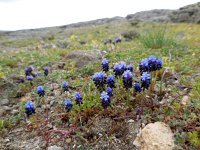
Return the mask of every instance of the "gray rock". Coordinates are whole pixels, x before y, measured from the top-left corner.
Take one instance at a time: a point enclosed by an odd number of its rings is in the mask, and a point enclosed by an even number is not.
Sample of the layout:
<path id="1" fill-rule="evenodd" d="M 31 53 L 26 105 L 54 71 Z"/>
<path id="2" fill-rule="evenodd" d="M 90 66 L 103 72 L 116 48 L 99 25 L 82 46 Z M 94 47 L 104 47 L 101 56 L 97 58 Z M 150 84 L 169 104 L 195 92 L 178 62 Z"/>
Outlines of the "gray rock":
<path id="1" fill-rule="evenodd" d="M 200 2 L 195 4 L 194 4 L 183 7 L 178 10 L 174 11 L 173 12 L 170 16 L 169 15 L 171 21 L 174 22 L 187 22 L 196 23 L 200 23 Z"/>
<path id="2" fill-rule="evenodd" d="M 80 68 L 84 66 L 85 65 L 86 65 L 91 62 L 98 61 L 102 59 L 102 54 L 101 50 L 75 50 L 77 51 L 73 51 L 66 56 L 67 59 L 71 59 L 75 61 L 76 63 L 76 67 Z"/>
<path id="3" fill-rule="evenodd" d="M 51 100 L 50 103 L 51 108 L 54 104 L 56 102 L 54 101 L 56 100 Z"/>
<path id="4" fill-rule="evenodd" d="M 14 108 L 11 112 L 12 115 L 15 115 L 19 113 L 19 110 L 15 109 Z"/>
<path id="5" fill-rule="evenodd" d="M 1 99 L 0 102 L 0 106 L 8 105 L 9 104 L 9 100 L 7 99 Z"/>
<path id="6" fill-rule="evenodd" d="M 18 104 L 14 105 L 12 107 L 13 109 L 17 109 L 21 106 Z"/>
<path id="7" fill-rule="evenodd" d="M 6 106 L 1 107 L 6 111 L 11 111 L 12 109 L 13 108 Z"/>
<path id="8" fill-rule="evenodd" d="M 52 146 L 48 147 L 48 150 L 64 150 L 64 148 L 56 146 L 55 144 L 54 146 Z"/>

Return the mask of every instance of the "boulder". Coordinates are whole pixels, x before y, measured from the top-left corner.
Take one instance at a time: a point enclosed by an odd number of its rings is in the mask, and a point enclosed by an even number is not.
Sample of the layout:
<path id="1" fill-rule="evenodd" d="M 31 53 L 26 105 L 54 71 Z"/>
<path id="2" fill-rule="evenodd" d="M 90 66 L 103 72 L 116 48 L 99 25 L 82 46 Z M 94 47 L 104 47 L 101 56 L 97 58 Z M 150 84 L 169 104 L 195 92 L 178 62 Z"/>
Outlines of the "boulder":
<path id="1" fill-rule="evenodd" d="M 169 126 L 162 122 L 154 122 L 156 123 L 151 123 L 147 125 L 140 131 L 135 140 L 133 143 L 136 147 L 142 150 L 172 150 L 174 147 L 174 141 L 173 134 Z"/>
<path id="2" fill-rule="evenodd" d="M 102 54 L 101 50 L 75 50 L 77 51 L 73 51 L 66 56 L 67 59 L 70 59 L 75 61 L 76 63 L 76 67 L 80 68 L 90 63 L 91 62 L 98 61 L 102 59 Z"/>

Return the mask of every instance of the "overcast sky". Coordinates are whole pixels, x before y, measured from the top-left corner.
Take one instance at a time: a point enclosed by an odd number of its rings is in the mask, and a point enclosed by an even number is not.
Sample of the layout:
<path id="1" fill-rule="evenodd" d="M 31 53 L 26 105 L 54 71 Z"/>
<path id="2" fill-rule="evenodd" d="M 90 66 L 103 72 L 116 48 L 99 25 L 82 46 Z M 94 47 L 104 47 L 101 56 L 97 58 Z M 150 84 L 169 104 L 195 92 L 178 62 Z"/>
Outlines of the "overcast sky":
<path id="1" fill-rule="evenodd" d="M 119 16 L 125 16 L 128 14 L 132 14 L 139 11 L 154 9 L 177 9 L 180 7 L 190 4 L 198 2 L 200 0 L 0 0 L 0 30 L 12 30 L 27 29 L 45 27 L 64 25 L 77 22 L 83 21 L 87 21 L 101 18 Z"/>

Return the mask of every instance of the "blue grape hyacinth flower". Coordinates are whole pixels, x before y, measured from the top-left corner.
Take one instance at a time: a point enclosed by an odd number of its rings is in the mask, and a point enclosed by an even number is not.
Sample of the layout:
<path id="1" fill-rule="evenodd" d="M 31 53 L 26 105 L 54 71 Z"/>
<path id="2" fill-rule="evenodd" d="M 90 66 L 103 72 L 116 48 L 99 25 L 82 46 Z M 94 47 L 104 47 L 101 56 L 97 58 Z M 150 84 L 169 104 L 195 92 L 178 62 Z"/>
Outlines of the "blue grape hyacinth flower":
<path id="1" fill-rule="evenodd" d="M 138 82 L 134 82 L 134 92 L 141 92 L 141 87 L 139 83 Z"/>
<path id="2" fill-rule="evenodd" d="M 68 89 L 68 82 L 67 81 L 63 81 L 62 84 L 62 88 L 65 93 Z"/>
<path id="3" fill-rule="evenodd" d="M 37 89 L 37 93 L 40 97 L 45 95 L 45 92 L 43 86 L 38 86 Z"/>
<path id="4" fill-rule="evenodd" d="M 115 87 L 115 83 L 113 75 L 109 75 L 107 78 L 106 82 L 108 86 L 109 87 L 114 88 Z"/>
<path id="5" fill-rule="evenodd" d="M 126 69 L 126 64 L 124 63 L 116 63 L 115 65 L 114 63 L 114 67 L 113 71 L 115 72 L 115 76 L 117 77 L 122 75 Z"/>
<path id="6" fill-rule="evenodd" d="M 74 95 L 76 103 L 76 104 L 80 106 L 81 103 L 82 105 L 82 98 L 79 92 L 76 92 Z"/>
<path id="7" fill-rule="evenodd" d="M 110 98 L 107 92 L 102 92 L 100 97 L 102 106 L 104 107 L 102 108 L 108 108 L 106 107 L 110 106 Z"/>
<path id="8" fill-rule="evenodd" d="M 113 96 L 113 91 L 111 87 L 107 87 L 106 91 L 110 98 L 111 97 Z"/>
<path id="9" fill-rule="evenodd" d="M 103 70 L 103 71 L 107 72 L 109 69 L 109 63 L 107 59 L 105 58 L 104 58 L 101 63 Z"/>
<path id="10" fill-rule="evenodd" d="M 149 59 L 145 58 L 141 60 L 139 64 L 139 68 L 141 75 L 144 71 L 145 72 L 149 71 L 149 67 L 148 60 Z"/>
<path id="11" fill-rule="evenodd" d="M 32 81 L 33 77 L 28 75 L 26 77 L 27 80 Z"/>
<path id="12" fill-rule="evenodd" d="M 106 77 L 104 73 L 102 72 L 96 72 L 93 76 L 93 81 L 95 85 L 100 92 L 104 89 L 104 85 L 106 82 Z"/>
<path id="13" fill-rule="evenodd" d="M 68 112 L 72 109 L 73 105 L 71 100 L 70 99 L 66 99 L 64 103 L 64 107 L 67 112 Z"/>
<path id="14" fill-rule="evenodd" d="M 48 67 L 44 67 L 43 69 L 44 71 L 44 75 L 47 76 L 49 72 Z"/>
<path id="15" fill-rule="evenodd" d="M 25 76 L 31 75 L 33 70 L 32 66 L 27 66 L 29 67 L 24 68 L 25 74 Z"/>
<path id="16" fill-rule="evenodd" d="M 34 113 L 35 113 L 35 109 L 33 105 L 32 101 L 28 100 L 25 104 L 25 112 L 27 116 L 28 117 Z"/>
<path id="17" fill-rule="evenodd" d="M 129 71 L 131 70 L 127 70 L 123 73 L 122 78 L 123 76 L 123 83 L 125 88 L 127 89 L 132 87 L 132 78 L 133 76 L 131 72 Z"/>
<path id="18" fill-rule="evenodd" d="M 111 44 L 112 43 L 112 39 L 107 39 L 104 41 L 104 45 Z"/>
<path id="19" fill-rule="evenodd" d="M 152 55 L 150 55 L 148 59 L 148 64 L 150 73 L 152 71 L 156 71 L 157 69 L 157 61 L 155 60 L 157 60 L 156 56 Z"/>
<path id="20" fill-rule="evenodd" d="M 162 60 L 163 59 L 159 58 L 156 60 L 157 64 L 157 70 L 163 69 L 162 68 Z"/>
<path id="21" fill-rule="evenodd" d="M 143 72 L 141 78 L 141 83 L 142 81 L 141 87 L 144 89 L 148 89 L 148 88 L 150 84 L 151 78 L 150 79 L 150 74 L 147 72 Z"/>
<path id="22" fill-rule="evenodd" d="M 120 43 L 122 41 L 120 37 L 116 37 L 115 40 L 116 43 Z"/>
<path id="23" fill-rule="evenodd" d="M 132 64 L 128 64 L 130 65 L 127 65 L 126 70 L 131 70 L 129 71 L 133 72 L 133 68 Z"/>

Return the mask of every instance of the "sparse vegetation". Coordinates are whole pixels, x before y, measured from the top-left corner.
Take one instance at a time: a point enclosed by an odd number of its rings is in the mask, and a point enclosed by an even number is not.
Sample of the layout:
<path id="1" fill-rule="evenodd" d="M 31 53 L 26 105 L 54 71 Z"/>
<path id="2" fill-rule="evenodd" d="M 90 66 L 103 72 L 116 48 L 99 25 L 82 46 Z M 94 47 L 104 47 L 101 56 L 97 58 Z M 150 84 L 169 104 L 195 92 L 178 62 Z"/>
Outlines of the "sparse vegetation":
<path id="1" fill-rule="evenodd" d="M 145 30 L 144 33 L 141 34 L 140 39 L 141 43 L 147 48 L 158 49 L 158 48 L 167 47 L 169 48 L 175 45 L 176 43 L 175 39 L 173 38 L 175 37 L 167 37 L 167 33 L 166 35 L 167 30 L 167 26 L 163 27 L 157 27 Z"/>
<path id="2" fill-rule="evenodd" d="M 104 149 L 114 149 L 117 144 L 119 149 L 133 149 L 132 140 L 136 137 L 135 130 L 139 128 L 143 123 L 145 125 L 151 122 L 161 121 L 169 125 L 173 132 L 175 137 L 175 144 L 182 149 L 199 149 L 200 133 L 199 135 L 200 89 L 199 67 L 200 65 L 200 47 L 199 42 L 200 26 L 195 24 L 169 24 L 164 28 L 162 27 L 166 25 L 155 23 L 147 23 L 139 22 L 136 27 L 128 22 L 121 22 L 117 24 L 111 23 L 100 25 L 79 27 L 68 30 L 63 30 L 63 32 L 51 31 L 53 38 L 45 41 L 55 44 L 61 41 L 66 42 L 67 45 L 49 48 L 40 47 L 40 43 L 34 42 L 18 44 L 17 39 L 16 42 L 4 41 L 4 45 L 12 49 L 13 43 L 20 47 L 35 45 L 39 48 L 33 47 L 30 51 L 23 48 L 17 51 L 12 51 L 2 52 L 0 56 L 0 97 L 0 101 L 7 97 L 10 101 L 8 105 L 13 109 L 4 111 L 0 119 L 0 125 L 1 137 L 10 137 L 16 140 L 28 140 L 30 136 L 37 137 L 43 137 L 43 143 L 52 144 L 57 144 L 65 146 L 69 149 L 75 145 L 75 149 L 93 149 L 97 148 Z M 87 57 L 79 57 L 84 59 L 82 67 L 75 65 L 81 60 L 65 57 L 74 50 L 92 50 L 95 49 L 101 49 L 102 57 L 90 62 Z M 150 55 L 155 55 L 157 60 L 162 59 L 162 69 L 156 70 L 151 66 L 151 72 L 142 74 L 141 72 L 150 72 L 138 65 L 144 57 L 154 62 L 154 57 L 149 58 Z M 136 31 L 141 37 L 132 37 L 127 40 L 122 36 L 121 43 L 110 44 L 104 45 L 104 40 L 110 38 L 114 38 L 125 32 L 129 33 L 129 31 Z M 35 109 L 35 113 L 31 113 L 29 116 L 25 115 L 25 103 L 29 100 L 31 100 Z M 39 96 L 37 88 L 40 84 L 44 87 L 45 95 Z M 176 33 L 184 30 L 183 37 L 173 38 Z M 133 121 L 134 120 L 134 129 L 132 134 L 129 122 Z M 120 72 L 124 63 L 131 66 Z M 25 69 L 28 65 L 32 67 L 31 73 Z M 19 134 L 13 131 L 23 127 Z M 31 80 L 27 80 L 26 75 L 32 76 Z M 114 84 L 111 77 L 106 79 L 110 75 L 114 76 Z M 9 96 L 8 91 L 10 90 L 14 93 Z M 14 109 L 19 111 L 16 113 L 11 111 Z M 115 141 L 119 141 L 125 145 L 121 145 Z M 106 80 L 99 78 L 103 75 Z M 93 79 L 94 72 L 98 72 Z M 48 69 L 48 73 L 44 74 L 46 69 Z M 84 45 L 79 41 L 85 41 Z M 108 89 L 107 84 L 112 90 Z M 151 75 L 151 81 L 148 80 Z M 46 115 L 48 109 L 48 117 Z M 62 134 L 65 139 L 63 141 Z"/>

